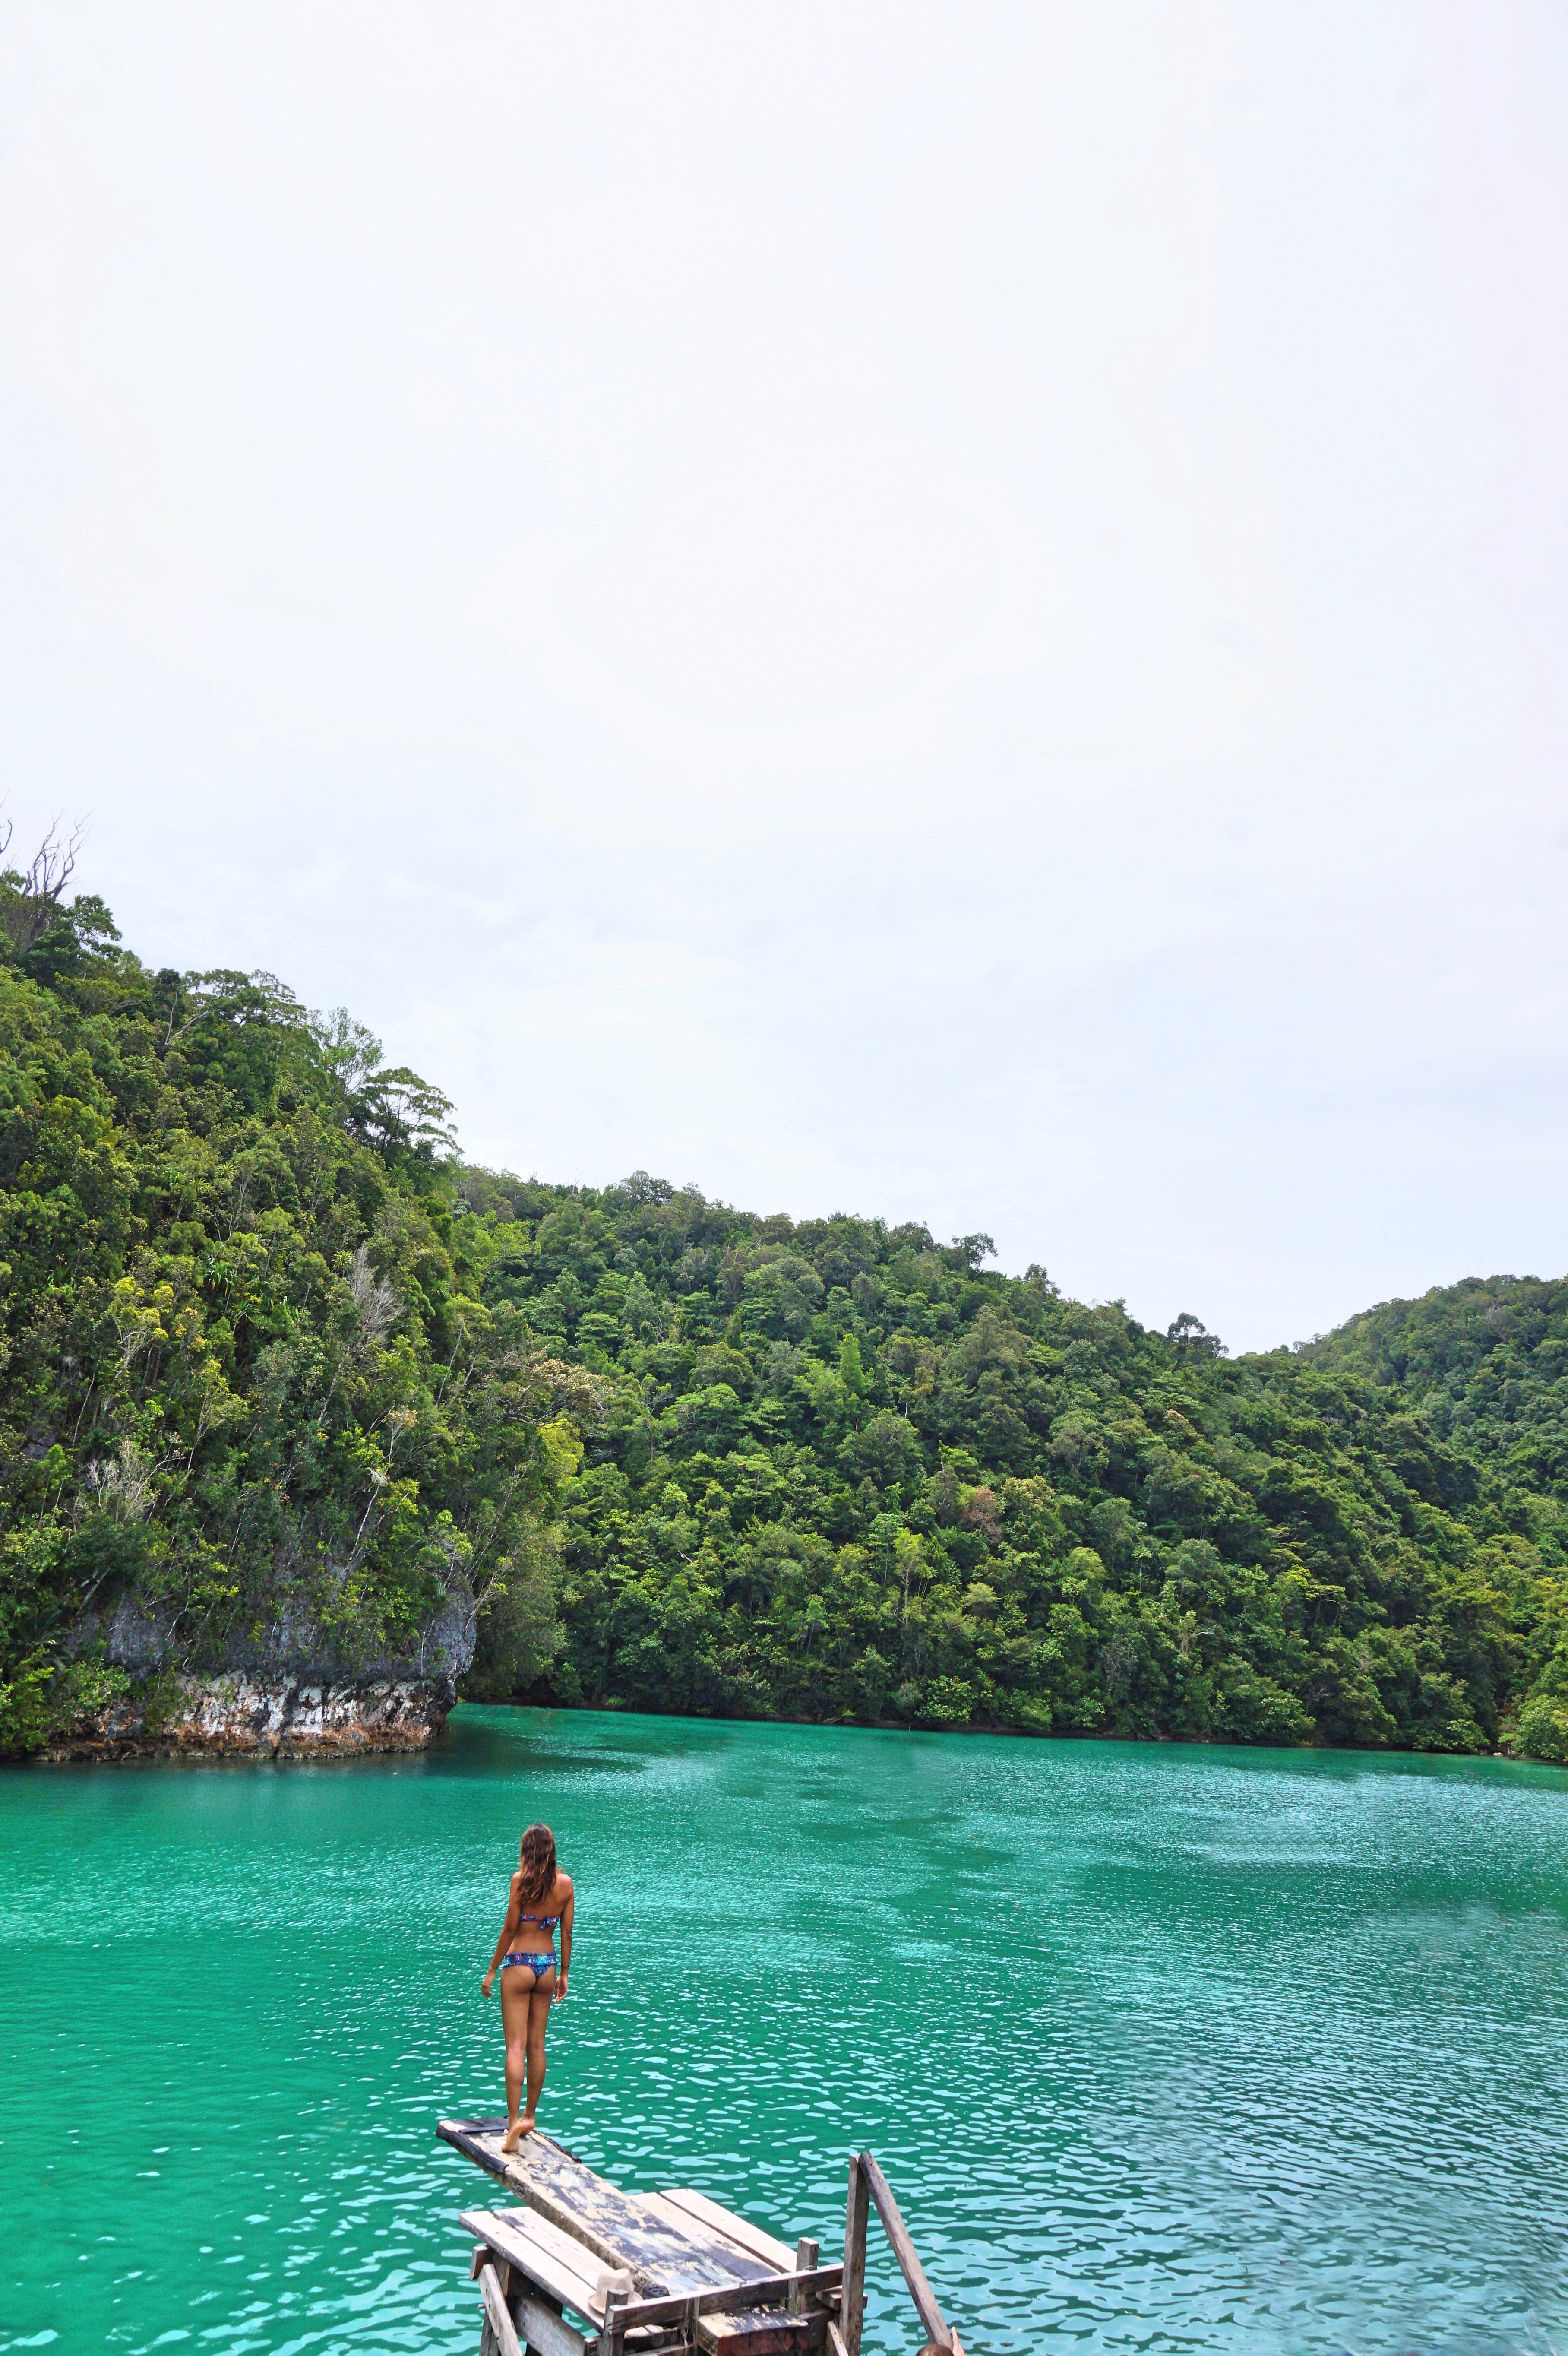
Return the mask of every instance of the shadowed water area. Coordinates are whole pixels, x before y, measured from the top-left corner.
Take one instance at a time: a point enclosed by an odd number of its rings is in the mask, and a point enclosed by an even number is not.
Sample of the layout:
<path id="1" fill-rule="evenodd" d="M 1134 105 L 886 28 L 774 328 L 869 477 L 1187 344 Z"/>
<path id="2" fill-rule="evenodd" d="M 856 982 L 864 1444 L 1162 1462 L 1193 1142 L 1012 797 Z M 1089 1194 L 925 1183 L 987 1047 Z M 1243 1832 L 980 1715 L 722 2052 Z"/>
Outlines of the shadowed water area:
<path id="1" fill-rule="evenodd" d="M 693 2184 L 782 2231 L 841 2237 L 846 2156 L 867 2146 L 881 2158 L 968 2356 L 1040 2349 L 1543 2355 L 1568 2339 L 1568 1773 L 1486 1762 L 912 1736 L 592 1715 L 465 1709 L 432 1757 L 327 1766 L 230 1764 L 20 1769 L 0 1775 L 0 2158 L 7 2233 L 0 2261 L 0 2349 L 476 2351 L 479 2318 L 455 2216 L 485 2181 L 433 2138 L 436 2115 L 502 2106 L 498 2016 L 478 1995 L 522 1825 L 549 1820 L 581 1896 L 571 1997 L 554 2013 L 542 2126 L 627 2187 Z M 875 2230 L 868 2347 L 913 2351 L 923 2338 Z"/>

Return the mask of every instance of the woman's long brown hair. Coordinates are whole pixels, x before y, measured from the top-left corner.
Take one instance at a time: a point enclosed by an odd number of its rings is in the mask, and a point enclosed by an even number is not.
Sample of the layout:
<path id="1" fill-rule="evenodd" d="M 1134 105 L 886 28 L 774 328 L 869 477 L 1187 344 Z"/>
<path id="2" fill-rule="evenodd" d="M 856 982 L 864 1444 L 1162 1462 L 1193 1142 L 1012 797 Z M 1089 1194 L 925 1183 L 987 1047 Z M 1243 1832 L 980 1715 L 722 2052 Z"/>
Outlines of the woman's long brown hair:
<path id="1" fill-rule="evenodd" d="M 546 1897 L 553 1887 L 558 1872 L 556 1847 L 553 1834 L 548 1826 L 537 1822 L 525 1831 L 521 1843 L 521 1884 L 518 1896 L 523 1903 L 534 1903 Z"/>

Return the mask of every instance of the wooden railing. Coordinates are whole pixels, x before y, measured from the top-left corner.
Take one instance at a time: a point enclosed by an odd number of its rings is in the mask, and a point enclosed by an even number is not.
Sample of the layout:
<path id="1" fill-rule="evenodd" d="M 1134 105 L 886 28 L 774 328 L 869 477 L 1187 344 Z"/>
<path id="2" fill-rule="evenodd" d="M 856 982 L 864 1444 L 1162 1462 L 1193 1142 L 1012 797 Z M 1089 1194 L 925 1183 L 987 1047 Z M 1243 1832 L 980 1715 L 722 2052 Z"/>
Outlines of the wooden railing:
<path id="1" fill-rule="evenodd" d="M 848 2193 L 840 2308 L 837 2324 L 829 2326 L 830 2356 L 860 2356 L 865 2301 L 865 2270 L 869 2207 L 874 2203 L 927 2337 L 922 2356 L 964 2356 L 956 2336 L 944 2318 L 882 2170 L 869 2153 L 862 2152 L 849 2163 Z"/>

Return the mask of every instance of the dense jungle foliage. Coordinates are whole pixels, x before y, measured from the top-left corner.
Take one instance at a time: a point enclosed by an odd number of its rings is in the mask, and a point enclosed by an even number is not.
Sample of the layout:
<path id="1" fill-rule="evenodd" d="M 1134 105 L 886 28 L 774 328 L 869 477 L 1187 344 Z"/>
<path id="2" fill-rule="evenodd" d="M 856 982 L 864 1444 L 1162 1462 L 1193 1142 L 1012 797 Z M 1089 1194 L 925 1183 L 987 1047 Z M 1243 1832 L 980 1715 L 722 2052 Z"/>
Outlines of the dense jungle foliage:
<path id="1" fill-rule="evenodd" d="M 28 1750 L 83 1711 L 186 1666 L 401 1666 L 437 1675 L 466 1659 L 475 1612 L 487 1599 L 496 1665 L 530 1676 L 557 1645 L 551 1566 L 540 1523 L 577 1446 L 563 1414 L 595 1410 L 595 1385 L 539 1350 L 523 1312 L 480 1300 L 490 1245 L 480 1222 L 454 1215 L 443 1098 L 407 1070 L 384 1068 L 376 1043 L 344 1016 L 316 1022 L 269 975 L 150 973 L 123 950 L 101 902 L 62 899 L 60 867 L 0 879 L 0 1750 Z"/>
<path id="2" fill-rule="evenodd" d="M 542 1344 L 599 1374 L 609 1396 L 562 1507 L 564 1646 L 540 1695 L 636 1708 L 1215 1739 L 1478 1750 L 1523 1738 L 1541 1756 L 1566 1757 L 1563 1459 L 1472 1450 L 1452 1391 L 1376 1363 L 1336 1365 L 1332 1347 L 1230 1360 L 1194 1317 L 1146 1332 L 1120 1306 L 1064 1300 L 1039 1268 L 1013 1280 L 985 1270 L 986 1237 L 938 1245 L 924 1228 L 843 1217 L 805 1222 L 750 1216 L 640 1176 L 598 1194 L 464 1173 L 458 1187 L 500 1243 L 484 1294 L 523 1311 Z M 1561 1379 L 1542 1335 L 1520 1328 L 1514 1347 L 1537 1351 L 1541 1392 Z"/>
<path id="3" fill-rule="evenodd" d="M 0 888 L 0 1229 L 7 1350 L 0 1395 L 0 1740 L 25 1748 L 139 1671 L 236 1661 L 459 1661 L 477 1619 L 470 1695 L 705 1713 L 1243 1740 L 1567 1752 L 1568 1286 L 1498 1280 L 1381 1308 L 1307 1349 L 1231 1360 L 1194 1317 L 1150 1333 L 1122 1308 L 1065 1300 L 1041 1269 L 1003 1278 L 984 1235 L 938 1243 L 923 1226 L 749 1215 L 643 1175 L 596 1191 L 465 1168 L 451 1151 L 445 1102 L 346 1018 L 314 1019 L 270 976 L 152 974 L 121 948 L 107 911 L 12 873 Z"/>

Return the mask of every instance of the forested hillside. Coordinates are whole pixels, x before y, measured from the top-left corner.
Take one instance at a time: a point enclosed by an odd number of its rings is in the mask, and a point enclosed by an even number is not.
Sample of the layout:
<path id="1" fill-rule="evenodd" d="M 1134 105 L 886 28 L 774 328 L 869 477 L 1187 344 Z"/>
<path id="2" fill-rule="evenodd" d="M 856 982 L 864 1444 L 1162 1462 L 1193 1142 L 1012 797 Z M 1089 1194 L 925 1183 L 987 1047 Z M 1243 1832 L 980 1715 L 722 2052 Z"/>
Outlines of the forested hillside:
<path id="1" fill-rule="evenodd" d="M 1499 1276 L 1431 1290 L 1419 1299 L 1383 1303 L 1307 1348 L 1307 1359 L 1403 1396 L 1424 1427 L 1476 1463 L 1501 1493 L 1526 1498 L 1568 1499 L 1568 1281 Z M 1531 1630 L 1520 1743 L 1536 1755 L 1568 1760 L 1568 1633 L 1555 1559 L 1548 1547 L 1543 1556 L 1539 1619 Z"/>
<path id="2" fill-rule="evenodd" d="M 1551 1482 L 1533 1487 L 1456 1444 L 1397 1387 L 1288 1352 L 1230 1362 L 1192 1318 L 1157 1335 L 1119 1308 L 1064 1300 L 1040 1270 L 1016 1280 L 985 1271 L 985 1237 L 939 1246 L 923 1227 L 747 1216 L 639 1176 L 598 1194 L 464 1174 L 459 1187 L 500 1243 L 485 1297 L 519 1308 L 543 1343 L 602 1375 L 609 1400 L 563 1503 L 561 1608 L 568 1637 L 547 1688 L 558 1697 L 648 1708 L 1232 1739 L 1477 1749 L 1505 1740 L 1558 1643 L 1564 1509 Z M 1550 1756 L 1558 1736 L 1538 1708 L 1530 1730 Z"/>
<path id="3" fill-rule="evenodd" d="M 269 976 L 151 973 L 121 948 L 106 911 L 30 874 L 0 892 L 0 1230 L 7 1351 L 0 1396 L 0 1740 L 25 1749 L 115 1682 L 253 1657 L 463 1663 L 478 1618 L 469 1693 L 615 1707 L 967 1728 L 1568 1753 L 1568 1622 L 1563 1584 L 1565 1288 L 1499 1281 L 1379 1310 L 1307 1351 L 1230 1360 L 1194 1318 L 1152 1333 L 1115 1305 L 1065 1300 L 1040 1269 L 1013 1280 L 987 1269 L 989 1242 L 842 1215 L 800 1222 L 740 1212 L 639 1174 L 606 1190 L 558 1187 L 464 1167 L 451 1150 L 444 1101 L 344 1017 L 319 1021 Z"/>
<path id="4" fill-rule="evenodd" d="M 1431 1290 L 1420 1299 L 1383 1303 L 1307 1348 L 1312 1362 L 1404 1391 L 1439 1438 L 1455 1441 L 1509 1482 L 1527 1491 L 1564 1496 L 1568 1481 L 1568 1282 L 1498 1276 Z"/>
<path id="5" fill-rule="evenodd" d="M 562 1411 L 592 1411 L 595 1387 L 539 1349 L 521 1313 L 480 1303 L 487 1240 L 477 1222 L 454 1217 L 442 1098 L 407 1070 L 384 1068 L 375 1042 L 345 1017 L 314 1021 L 270 975 L 151 973 L 125 952 L 101 902 L 62 895 L 66 862 L 47 848 L 30 872 L 0 878 L 0 1278 L 5 1298 L 0 1404 L 0 1750 L 34 1749 L 84 1709 L 183 1667 L 360 1672 L 379 1665 L 439 1678 L 467 1664 L 475 1610 L 498 1584 L 491 1639 L 527 1675 L 554 1644 L 554 1603 L 539 1517 L 573 1447 Z"/>

